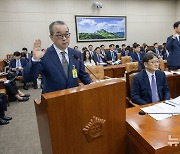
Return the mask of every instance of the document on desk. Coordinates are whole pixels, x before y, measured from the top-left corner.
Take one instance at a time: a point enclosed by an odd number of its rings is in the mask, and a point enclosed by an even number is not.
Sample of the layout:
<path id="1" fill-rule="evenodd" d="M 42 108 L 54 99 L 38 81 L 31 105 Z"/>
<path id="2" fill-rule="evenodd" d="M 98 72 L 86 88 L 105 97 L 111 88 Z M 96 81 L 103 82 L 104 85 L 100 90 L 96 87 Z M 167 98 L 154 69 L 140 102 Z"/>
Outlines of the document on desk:
<path id="1" fill-rule="evenodd" d="M 166 102 L 156 104 L 148 107 L 141 108 L 141 110 L 142 110 L 156 120 L 161 120 L 171 117 L 171 116 L 180 114 L 180 97 L 178 97 L 172 100 L 164 101 Z"/>
<path id="2" fill-rule="evenodd" d="M 164 71 L 165 75 L 172 75 L 173 73 L 172 72 Z"/>
<path id="3" fill-rule="evenodd" d="M 178 68 L 178 71 L 170 71 L 174 74 L 175 72 L 175 74 L 179 74 L 180 76 L 180 70 Z"/>

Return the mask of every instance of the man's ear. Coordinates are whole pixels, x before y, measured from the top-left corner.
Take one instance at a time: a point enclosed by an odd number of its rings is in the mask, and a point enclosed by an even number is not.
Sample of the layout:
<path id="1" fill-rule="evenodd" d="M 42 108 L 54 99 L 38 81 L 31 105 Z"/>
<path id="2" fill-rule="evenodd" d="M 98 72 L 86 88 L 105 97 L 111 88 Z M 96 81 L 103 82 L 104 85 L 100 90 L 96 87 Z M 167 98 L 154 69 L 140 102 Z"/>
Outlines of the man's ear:
<path id="1" fill-rule="evenodd" d="M 51 33 L 49 36 L 52 41 L 53 41 L 53 35 Z"/>
<path id="2" fill-rule="evenodd" d="M 144 62 L 145 69 L 147 66 L 147 62 Z"/>

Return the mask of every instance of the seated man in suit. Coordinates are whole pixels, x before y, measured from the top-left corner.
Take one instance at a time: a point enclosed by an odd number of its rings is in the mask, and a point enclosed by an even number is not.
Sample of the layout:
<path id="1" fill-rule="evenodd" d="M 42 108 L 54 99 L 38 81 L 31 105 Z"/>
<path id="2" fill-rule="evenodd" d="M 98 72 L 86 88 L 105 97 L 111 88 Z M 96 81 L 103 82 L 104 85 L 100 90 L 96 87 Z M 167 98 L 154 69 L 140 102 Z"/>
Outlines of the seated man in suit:
<path id="1" fill-rule="evenodd" d="M 115 45 L 113 44 L 111 44 L 109 45 L 110 51 L 106 53 L 106 59 L 108 64 L 112 64 L 117 61 L 117 53 L 113 50 L 115 49 Z"/>
<path id="2" fill-rule="evenodd" d="M 158 57 L 159 58 L 161 58 L 161 52 L 160 52 L 158 43 L 154 43 L 154 51 Z"/>
<path id="3" fill-rule="evenodd" d="M 94 54 L 93 59 L 94 61 L 98 66 L 99 64 L 102 65 L 100 64 L 105 65 L 106 64 L 107 66 L 105 56 L 101 54 L 101 52 L 100 47 L 96 47 L 94 51 Z"/>
<path id="4" fill-rule="evenodd" d="M 32 56 L 31 53 L 28 53 L 28 49 L 24 47 L 23 49 L 22 47 L 22 53 L 26 54 L 25 55 L 25 57 L 27 61 L 31 60 Z"/>
<path id="5" fill-rule="evenodd" d="M 10 64 L 9 67 L 10 67 L 12 72 L 16 72 L 14 73 L 18 76 L 22 76 L 22 71 L 25 66 L 26 66 L 27 62 L 25 58 L 21 58 L 21 53 L 19 51 L 15 51 L 14 54 L 14 59 L 10 60 Z M 28 90 L 28 85 L 27 87 L 26 82 L 22 81 L 24 82 L 24 89 L 27 90 Z"/>
<path id="6" fill-rule="evenodd" d="M 101 54 L 105 57 L 106 57 L 105 45 L 100 45 Z"/>
<path id="7" fill-rule="evenodd" d="M 88 49 L 91 55 L 92 58 L 94 56 L 93 45 L 88 45 Z"/>
<path id="8" fill-rule="evenodd" d="M 145 70 L 142 70 L 141 72 L 134 76 L 132 83 L 131 92 L 131 98 L 134 103 L 141 105 L 165 100 L 169 100 L 170 98 L 170 93 L 168 87 L 166 78 L 165 73 L 159 70 L 158 71 L 159 66 L 159 62 L 158 58 L 156 54 L 152 52 L 147 52 L 149 53 L 146 53 L 143 59 L 144 67 L 145 65 Z"/>
<path id="9" fill-rule="evenodd" d="M 121 57 L 122 55 L 125 56 L 124 53 L 125 55 L 126 44 L 122 44 L 121 47 L 121 49 L 119 53 L 121 53 Z"/>
<path id="10" fill-rule="evenodd" d="M 9 120 L 13 119 L 11 118 L 13 117 L 9 117 L 5 116 L 5 111 L 7 111 L 7 98 L 6 94 L 2 93 L 0 93 L 0 125 L 5 125 L 9 123 Z"/>
<path id="11" fill-rule="evenodd" d="M 140 45 L 138 44 L 134 44 L 133 49 L 134 47 L 134 51 L 132 55 L 131 55 L 133 62 L 138 62 L 142 60 L 143 56 L 140 51 L 141 49 L 140 50 Z"/>
<path id="12" fill-rule="evenodd" d="M 61 90 L 78 86 L 78 77 L 83 83 L 84 84 L 90 84 L 92 81 L 88 73 L 86 72 L 85 71 L 81 52 L 68 47 L 70 40 L 70 36 L 69 29 L 66 24 L 62 21 L 56 21 L 51 23 L 49 27 L 50 35 L 49 35 L 51 40 L 53 41 L 53 45 L 46 50 L 47 51 L 42 51 L 41 48 L 41 42 L 39 39 L 35 41 L 33 49 L 33 55 L 32 59 L 23 70 L 23 77 L 25 81 L 32 81 L 37 78 L 39 74 L 42 74 L 43 84 L 43 88 L 42 93 L 46 93 L 54 91 Z"/>

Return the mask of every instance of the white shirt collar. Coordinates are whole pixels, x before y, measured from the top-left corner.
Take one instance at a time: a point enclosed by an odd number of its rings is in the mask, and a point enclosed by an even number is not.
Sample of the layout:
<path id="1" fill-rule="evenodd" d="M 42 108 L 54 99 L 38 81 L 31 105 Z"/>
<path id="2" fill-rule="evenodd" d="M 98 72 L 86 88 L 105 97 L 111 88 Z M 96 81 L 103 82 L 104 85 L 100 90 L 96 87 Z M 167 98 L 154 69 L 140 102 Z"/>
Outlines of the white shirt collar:
<path id="1" fill-rule="evenodd" d="M 53 44 L 53 46 L 55 49 L 58 55 L 62 52 L 65 52 L 68 56 L 68 48 L 67 48 L 63 51 L 58 48 L 57 48 L 55 44 Z"/>
<path id="2" fill-rule="evenodd" d="M 154 75 L 155 77 L 155 71 L 154 73 L 150 73 L 146 68 L 146 72 L 149 78 L 153 77 L 151 76 Z"/>

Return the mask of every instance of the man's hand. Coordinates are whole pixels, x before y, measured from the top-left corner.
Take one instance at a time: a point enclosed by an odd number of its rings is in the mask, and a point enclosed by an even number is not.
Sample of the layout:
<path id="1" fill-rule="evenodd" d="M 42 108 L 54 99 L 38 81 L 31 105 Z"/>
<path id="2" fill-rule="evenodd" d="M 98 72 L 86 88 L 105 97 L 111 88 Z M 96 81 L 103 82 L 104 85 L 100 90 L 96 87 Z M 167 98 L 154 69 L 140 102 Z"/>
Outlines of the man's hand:
<path id="1" fill-rule="evenodd" d="M 18 70 L 21 71 L 24 69 L 21 67 L 19 67 Z"/>
<path id="2" fill-rule="evenodd" d="M 18 69 L 16 68 L 12 68 L 12 71 L 16 71 Z"/>
<path id="3" fill-rule="evenodd" d="M 39 60 L 44 56 L 45 52 L 45 50 L 42 51 L 41 48 L 41 41 L 42 40 L 39 39 L 35 40 L 35 41 L 33 45 L 33 56 L 34 60 Z"/>

